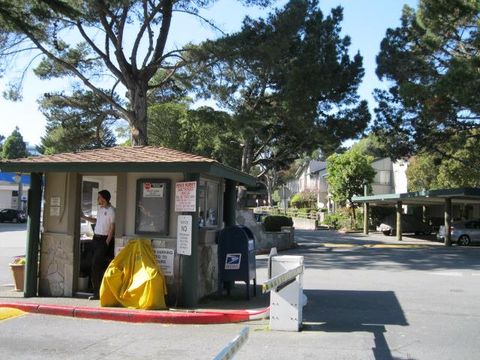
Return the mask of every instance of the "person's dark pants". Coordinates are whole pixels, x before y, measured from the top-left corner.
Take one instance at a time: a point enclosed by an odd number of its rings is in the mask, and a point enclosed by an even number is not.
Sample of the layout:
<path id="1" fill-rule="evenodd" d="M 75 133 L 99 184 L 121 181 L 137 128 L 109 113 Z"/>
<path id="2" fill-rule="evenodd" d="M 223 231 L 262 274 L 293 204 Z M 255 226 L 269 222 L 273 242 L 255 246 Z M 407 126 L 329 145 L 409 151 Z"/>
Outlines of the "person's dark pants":
<path id="1" fill-rule="evenodd" d="M 99 296 L 99 292 L 101 283 L 106 269 L 109 263 L 113 258 L 114 242 L 113 238 L 107 246 L 106 242 L 107 236 L 98 235 L 94 235 L 92 243 L 93 243 L 93 252 L 91 274 L 91 278 L 94 292 L 94 296 Z"/>

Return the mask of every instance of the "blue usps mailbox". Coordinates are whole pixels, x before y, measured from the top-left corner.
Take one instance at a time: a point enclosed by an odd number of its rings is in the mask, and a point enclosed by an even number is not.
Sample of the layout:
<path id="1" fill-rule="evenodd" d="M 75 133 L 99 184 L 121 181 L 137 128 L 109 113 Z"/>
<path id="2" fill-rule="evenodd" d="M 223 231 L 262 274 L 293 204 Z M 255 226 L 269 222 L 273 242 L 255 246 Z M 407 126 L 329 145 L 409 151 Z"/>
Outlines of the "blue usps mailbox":
<path id="1" fill-rule="evenodd" d="M 244 226 L 237 225 L 225 228 L 218 233 L 218 257 L 219 279 L 219 286 L 226 288 L 228 296 L 232 286 L 235 281 L 244 281 L 246 284 L 246 290 L 247 300 L 250 296 L 249 286 L 252 279 L 253 281 L 253 293 L 256 297 L 256 272 L 255 249 L 255 239 L 253 234 L 250 229 Z"/>

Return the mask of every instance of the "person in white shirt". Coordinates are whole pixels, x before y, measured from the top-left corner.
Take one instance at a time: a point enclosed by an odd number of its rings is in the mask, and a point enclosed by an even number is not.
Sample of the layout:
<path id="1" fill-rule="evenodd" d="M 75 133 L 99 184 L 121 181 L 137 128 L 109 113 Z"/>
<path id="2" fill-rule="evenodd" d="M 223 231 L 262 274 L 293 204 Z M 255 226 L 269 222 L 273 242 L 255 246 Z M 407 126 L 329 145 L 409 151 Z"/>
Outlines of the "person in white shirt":
<path id="1" fill-rule="evenodd" d="M 111 195 L 108 190 L 101 190 L 98 194 L 97 201 L 99 205 L 96 218 L 87 216 L 82 213 L 81 218 L 95 224 L 93 240 L 93 253 L 91 273 L 91 277 L 94 293 L 89 299 L 99 299 L 99 291 L 103 276 L 110 260 L 113 259 L 114 247 L 115 215 L 115 209 L 110 203 Z"/>

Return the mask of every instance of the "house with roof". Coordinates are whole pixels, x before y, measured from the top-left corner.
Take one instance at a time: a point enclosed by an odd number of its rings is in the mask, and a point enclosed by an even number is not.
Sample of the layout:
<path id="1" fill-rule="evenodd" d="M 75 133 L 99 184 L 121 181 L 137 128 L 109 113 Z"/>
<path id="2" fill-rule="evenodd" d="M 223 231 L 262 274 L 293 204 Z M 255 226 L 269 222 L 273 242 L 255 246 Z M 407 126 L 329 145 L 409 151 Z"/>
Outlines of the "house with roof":
<path id="1" fill-rule="evenodd" d="M 235 225 L 236 189 L 239 184 L 254 186 L 257 180 L 246 174 L 207 158 L 162 147 L 136 146 L 132 147 L 117 147 L 0 161 L 0 171 L 29 174 L 30 182 L 28 221 L 27 260 L 24 295 L 28 297 L 37 296 L 81 296 L 80 281 L 84 267 L 82 253 L 89 239 L 81 231 L 80 213 L 95 214 L 97 190 L 106 189 L 112 194 L 111 203 L 116 209 L 115 248 L 117 253 L 130 239 L 141 238 L 151 239 L 154 250 L 161 262 L 168 289 L 168 302 L 191 307 L 202 297 L 218 290 L 218 265 L 215 238 L 217 231 L 223 227 Z M 180 220 L 184 221 L 181 228 L 178 224 Z"/>
<path id="2" fill-rule="evenodd" d="M 300 168 L 295 179 L 288 182 L 287 187 L 292 196 L 303 191 L 311 191 L 316 193 L 317 199 L 317 206 L 319 209 L 326 208 L 330 212 L 334 210 L 334 205 L 328 191 L 327 168 L 325 161 L 310 160 L 305 166 Z M 403 159 L 398 160 L 394 162 L 389 157 L 380 158 L 374 159 L 371 164 L 375 171 L 375 176 L 372 185 L 372 194 L 380 194 L 401 193 L 407 191 L 407 181 L 406 170 L 408 167 L 408 161 Z"/>

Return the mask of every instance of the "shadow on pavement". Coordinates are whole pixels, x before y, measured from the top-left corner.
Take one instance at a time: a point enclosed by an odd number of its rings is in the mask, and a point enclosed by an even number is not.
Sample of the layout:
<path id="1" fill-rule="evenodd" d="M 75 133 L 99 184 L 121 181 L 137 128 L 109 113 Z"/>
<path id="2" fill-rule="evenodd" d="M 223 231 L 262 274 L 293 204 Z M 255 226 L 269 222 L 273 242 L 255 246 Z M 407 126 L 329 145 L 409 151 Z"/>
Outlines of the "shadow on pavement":
<path id="1" fill-rule="evenodd" d="M 213 294 L 200 300 L 198 307 L 204 309 L 222 309 L 226 310 L 229 309 L 233 310 L 250 309 L 259 309 L 268 307 L 270 300 L 270 293 L 262 294 L 261 285 L 257 284 L 256 291 L 256 296 L 253 296 L 253 284 L 250 285 L 250 299 L 247 301 L 245 283 L 237 282 L 231 291 L 230 295 L 228 295 L 224 292 L 221 294 Z"/>
<path id="2" fill-rule="evenodd" d="M 304 290 L 305 294 L 308 298 L 308 302 L 303 311 L 303 331 L 339 332 L 343 333 L 360 332 L 368 332 L 373 334 L 375 347 L 371 349 L 376 360 L 394 360 L 384 334 L 386 333 L 385 325 L 409 326 L 408 322 L 394 291 L 354 291 L 332 290 Z"/>
<path id="3" fill-rule="evenodd" d="M 340 234 L 328 231 L 318 231 L 314 232 L 298 231 L 296 234 L 297 248 L 283 252 L 279 255 L 303 255 L 306 268 L 321 269 L 380 269 L 384 270 L 390 268 L 395 269 L 432 270 L 440 269 L 445 270 L 452 268 L 459 269 L 480 270 L 479 253 L 480 247 L 461 247 L 457 246 L 445 247 L 437 243 L 430 246 L 431 242 L 418 239 L 400 242 L 390 239 L 383 241 L 376 239 L 374 235 L 370 238 L 362 234 Z"/>

